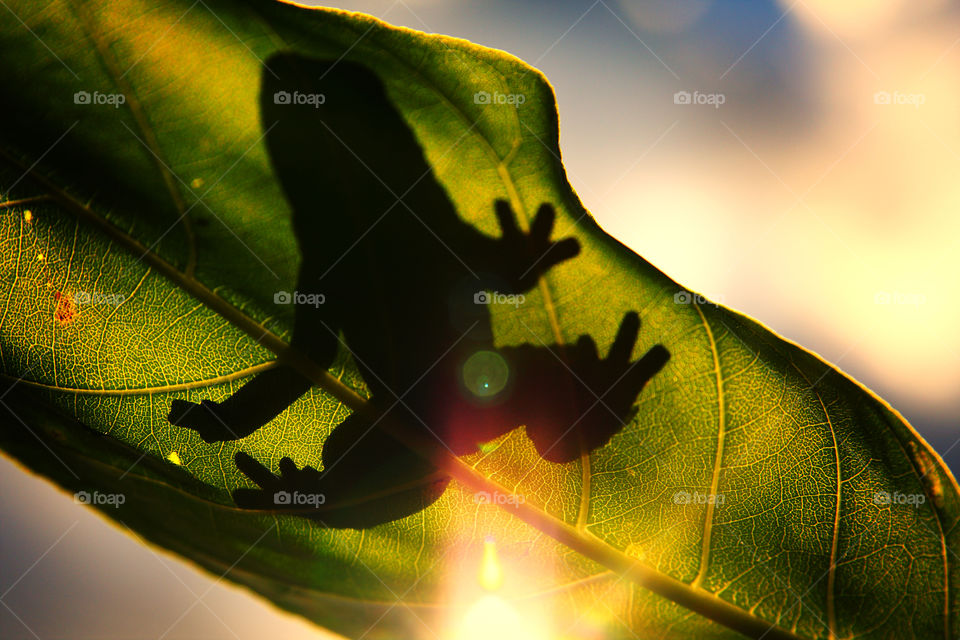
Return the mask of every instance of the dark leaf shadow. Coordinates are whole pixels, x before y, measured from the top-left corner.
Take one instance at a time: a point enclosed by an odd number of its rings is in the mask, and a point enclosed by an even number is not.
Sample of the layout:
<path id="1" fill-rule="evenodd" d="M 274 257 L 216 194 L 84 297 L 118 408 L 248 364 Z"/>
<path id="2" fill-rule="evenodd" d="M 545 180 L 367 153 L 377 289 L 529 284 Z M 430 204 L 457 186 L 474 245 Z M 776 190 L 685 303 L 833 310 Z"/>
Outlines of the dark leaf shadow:
<path id="1" fill-rule="evenodd" d="M 502 200 L 492 204 L 501 229 L 500 237 L 487 236 L 462 220 L 435 177 L 413 132 L 387 97 L 380 79 L 365 67 L 346 61 L 325 61 L 279 53 L 267 62 L 274 73 L 262 76 L 260 106 L 270 159 L 293 212 L 293 225 L 302 256 L 296 292 L 278 292 L 277 304 L 296 304 L 292 346 L 325 368 L 331 365 L 342 343 L 348 348 L 371 392 L 371 402 L 378 412 L 430 435 L 437 448 L 459 455 L 475 452 L 478 446 L 522 424 L 543 459 L 564 463 L 605 444 L 631 419 L 637 394 L 670 357 L 659 344 L 637 361 L 630 361 L 641 324 L 637 313 L 626 313 L 609 353 L 601 359 L 593 340 L 584 334 L 574 345 L 527 344 L 495 348 L 491 324 L 490 304 L 515 304 L 553 266 L 576 257 L 580 248 L 576 239 L 550 240 L 555 214 L 551 204 L 541 205 L 527 232 L 522 231 L 510 206 Z M 449 480 L 425 457 L 416 454 L 371 420 L 355 412 L 336 427 L 323 444 L 323 469 L 299 468 L 289 457 L 280 460 L 279 477 L 244 452 L 236 454 L 236 465 L 259 489 L 237 489 L 233 496 L 240 507 L 296 512 L 333 527 L 367 527 L 413 514 L 441 496 Z M 311 382 L 292 367 L 282 365 L 259 374 L 222 403 L 173 401 L 170 423 L 195 430 L 207 443 L 243 438 L 270 421 L 311 388 Z"/>

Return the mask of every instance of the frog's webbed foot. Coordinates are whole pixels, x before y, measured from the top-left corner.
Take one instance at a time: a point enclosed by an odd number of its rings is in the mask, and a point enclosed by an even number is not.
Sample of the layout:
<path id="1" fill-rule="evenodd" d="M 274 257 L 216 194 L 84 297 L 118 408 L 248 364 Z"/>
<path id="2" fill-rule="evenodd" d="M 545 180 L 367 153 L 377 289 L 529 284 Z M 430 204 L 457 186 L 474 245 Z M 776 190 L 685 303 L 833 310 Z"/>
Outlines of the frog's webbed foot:
<path id="1" fill-rule="evenodd" d="M 550 241 L 556 215 L 554 207 L 547 203 L 541 205 L 532 221 L 528 234 L 521 231 L 517 223 L 516 215 L 507 201 L 499 200 L 495 202 L 495 210 L 502 234 L 498 242 L 501 268 L 507 271 L 502 274 L 506 280 L 517 292 L 530 290 L 539 278 L 554 266 L 576 256 L 580 250 L 579 242 L 574 238 L 567 238 L 557 241 Z"/>
<path id="2" fill-rule="evenodd" d="M 326 496 L 320 492 L 321 482 L 321 473 L 310 465 L 299 469 L 290 457 L 284 457 L 279 461 L 280 476 L 275 475 L 266 467 L 244 452 L 236 452 L 234 459 L 238 469 L 251 480 L 258 485 L 258 489 L 244 488 L 236 489 L 232 494 L 238 506 L 248 509 L 281 510 L 297 511 L 301 515 L 310 515 L 309 510 L 318 508 L 326 502 Z"/>
<path id="3" fill-rule="evenodd" d="M 636 312 L 628 312 L 624 317 L 606 358 L 600 358 L 595 341 L 588 335 L 582 335 L 574 345 L 560 347 L 561 354 L 573 377 L 575 415 L 557 424 L 538 428 L 536 424 L 528 425 L 527 430 L 542 457 L 553 462 L 567 462 L 576 458 L 584 451 L 590 451 L 604 444 L 637 414 L 636 399 L 647 382 L 664 367 L 670 356 L 666 348 L 656 344 L 637 360 L 630 359 L 639 335 L 640 319 Z"/>

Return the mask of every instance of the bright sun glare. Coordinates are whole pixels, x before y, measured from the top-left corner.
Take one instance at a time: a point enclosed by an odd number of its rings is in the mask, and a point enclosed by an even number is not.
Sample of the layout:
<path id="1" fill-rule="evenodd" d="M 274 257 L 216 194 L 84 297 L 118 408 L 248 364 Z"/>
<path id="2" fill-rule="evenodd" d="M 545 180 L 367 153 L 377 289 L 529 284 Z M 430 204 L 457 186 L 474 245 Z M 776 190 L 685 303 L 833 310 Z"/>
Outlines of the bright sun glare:
<path id="1" fill-rule="evenodd" d="M 455 636 L 455 640 L 548 640 L 548 634 L 535 622 L 525 617 L 514 604 L 505 599 L 499 592 L 504 583 L 504 572 L 498 556 L 495 541 L 489 536 L 484 542 L 482 559 L 478 576 L 478 580 L 484 592 L 468 609 Z"/>

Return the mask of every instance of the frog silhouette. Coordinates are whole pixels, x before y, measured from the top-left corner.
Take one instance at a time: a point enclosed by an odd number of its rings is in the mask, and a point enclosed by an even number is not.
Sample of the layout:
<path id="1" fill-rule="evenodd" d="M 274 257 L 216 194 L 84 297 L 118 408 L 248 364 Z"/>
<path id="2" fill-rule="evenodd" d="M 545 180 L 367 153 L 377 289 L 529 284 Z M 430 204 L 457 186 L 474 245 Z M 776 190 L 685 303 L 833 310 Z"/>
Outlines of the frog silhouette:
<path id="1" fill-rule="evenodd" d="M 463 221 L 428 163 L 413 131 L 391 102 L 378 75 L 360 64 L 279 54 L 269 59 L 261 82 L 260 111 L 270 161 L 290 207 L 301 259 L 295 295 L 278 293 L 276 302 L 295 304 L 291 347 L 325 368 L 331 367 L 340 349 L 348 350 L 367 387 L 377 419 L 354 412 L 335 427 L 322 444 L 322 468 L 302 467 L 286 456 L 279 463 L 279 476 L 244 452 L 235 454 L 236 466 L 259 487 L 236 489 L 233 497 L 240 507 L 294 512 L 333 527 L 367 527 L 413 514 L 440 497 L 449 480 L 430 459 L 388 433 L 381 422 L 389 418 L 425 434 L 437 450 L 461 455 L 477 451 L 479 445 L 522 425 L 542 458 L 562 464 L 605 444 L 631 418 L 638 393 L 669 359 L 668 351 L 658 344 L 636 361 L 630 359 L 641 327 L 637 313 L 626 313 L 606 358 L 601 358 L 593 340 L 586 334 L 569 346 L 536 342 L 495 348 L 490 309 L 496 303 L 528 324 L 541 309 L 524 309 L 523 298 L 550 269 L 579 255 L 577 239 L 550 240 L 556 215 L 551 204 L 540 204 L 527 232 L 521 229 L 512 207 L 503 199 L 491 203 L 501 234 L 496 238 Z M 195 431 L 208 443 L 239 439 L 266 425 L 312 387 L 312 381 L 284 362 L 259 374 L 222 402 L 173 402 L 168 421 Z M 443 106 L 426 98 L 411 117 L 429 119 Z M 306 508 L 289 497 L 295 493 L 323 497 Z M 471 137 L 451 132 L 450 147 L 471 144 Z M 461 167 L 461 179 L 470 180 L 468 167 Z"/>

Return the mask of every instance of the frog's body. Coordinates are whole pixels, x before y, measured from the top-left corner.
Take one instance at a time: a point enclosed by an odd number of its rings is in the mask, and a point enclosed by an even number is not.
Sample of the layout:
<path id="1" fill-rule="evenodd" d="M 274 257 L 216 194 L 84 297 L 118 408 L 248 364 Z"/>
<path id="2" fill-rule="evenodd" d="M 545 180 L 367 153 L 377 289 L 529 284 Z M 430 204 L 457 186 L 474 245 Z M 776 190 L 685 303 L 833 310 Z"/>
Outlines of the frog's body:
<path id="1" fill-rule="evenodd" d="M 325 368 L 331 365 L 343 340 L 368 386 L 374 407 L 433 437 L 438 444 L 458 455 L 474 451 L 479 444 L 524 423 L 543 457 L 562 462 L 602 444 L 621 427 L 641 387 L 667 360 L 666 350 L 659 346 L 631 366 L 630 357 L 640 325 L 636 314 L 628 314 L 608 359 L 601 362 L 588 336 L 573 347 L 520 346 L 495 350 L 488 306 L 477 301 L 485 290 L 511 296 L 529 291 L 545 271 L 579 253 L 577 240 L 549 241 L 555 215 L 551 206 L 542 204 L 527 234 L 519 231 L 512 209 L 502 200 L 494 205 L 503 236 L 494 239 L 462 221 L 434 176 L 412 131 L 390 102 L 377 75 L 349 61 L 326 62 L 280 54 L 268 60 L 261 90 L 261 113 L 272 164 L 293 212 L 293 226 L 302 255 L 296 293 L 322 295 L 323 304 L 297 304 L 292 346 Z M 324 493 L 327 501 L 315 516 L 333 526 L 364 526 L 411 513 L 439 495 L 446 483 L 427 460 L 417 456 L 356 413 L 340 424 L 324 442 L 322 473 L 284 460 L 279 479 L 248 456 L 238 454 L 237 465 L 263 489 L 238 491 L 236 498 L 242 505 L 273 508 L 273 494 L 279 490 Z M 197 430 L 209 442 L 241 438 L 270 421 L 310 388 L 311 382 L 290 367 L 280 366 L 262 373 L 222 403 L 173 403 L 170 422 Z M 480 377 L 464 376 L 464 365 L 480 352 Z M 488 394 L 487 358 L 499 392 Z"/>

